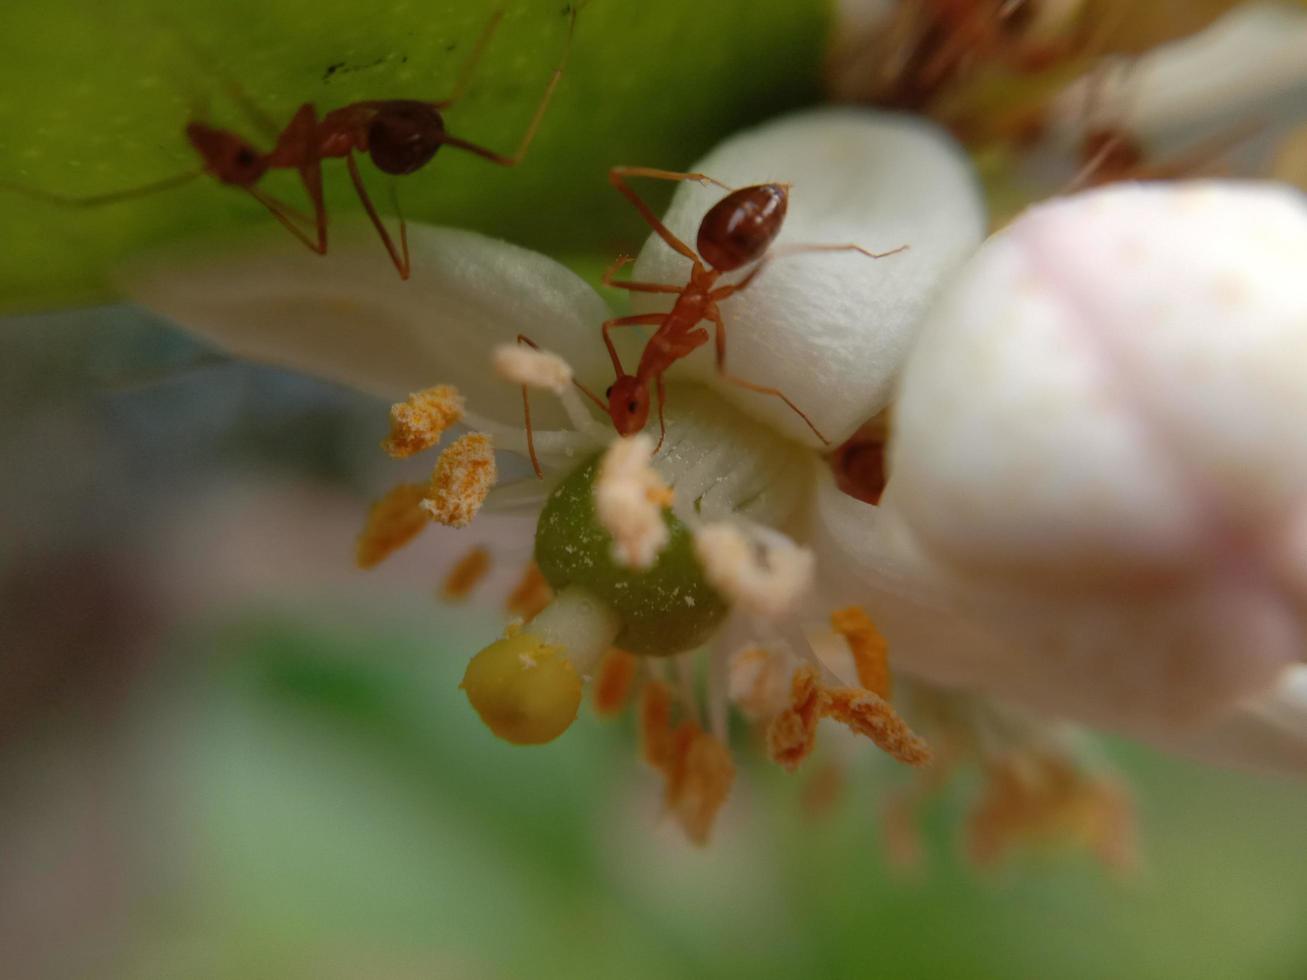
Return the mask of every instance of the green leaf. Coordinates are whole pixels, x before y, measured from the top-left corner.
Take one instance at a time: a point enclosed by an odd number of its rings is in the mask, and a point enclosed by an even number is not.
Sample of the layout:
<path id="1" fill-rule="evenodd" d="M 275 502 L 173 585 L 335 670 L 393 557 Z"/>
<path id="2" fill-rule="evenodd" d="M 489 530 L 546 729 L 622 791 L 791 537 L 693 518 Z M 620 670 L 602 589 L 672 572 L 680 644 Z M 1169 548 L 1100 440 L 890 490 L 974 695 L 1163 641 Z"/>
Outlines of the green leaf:
<path id="1" fill-rule="evenodd" d="M 443 98 L 500 0 L 197 0 L 179 5 L 158 0 L 47 0 L 0 4 L 0 180 L 67 196 L 94 195 L 145 184 L 198 167 L 182 129 L 192 117 L 233 129 L 266 149 L 272 143 L 230 97 L 233 81 L 264 114 L 283 125 L 304 101 L 326 111 L 362 99 Z M 826 10 L 810 0 L 591 0 L 580 12 L 570 64 L 528 157 L 519 168 L 502 168 L 446 148 L 428 167 L 397 181 L 403 210 L 411 219 L 469 227 L 558 253 L 633 249 L 644 238 L 637 217 L 606 183 L 606 169 L 614 163 L 683 168 L 726 133 L 814 98 Z M 30 308 L 111 297 L 113 269 L 138 253 L 187 239 L 280 232 L 258 202 L 206 175 L 181 188 L 95 208 L 70 208 L 0 191 L 4 258 L 0 268 L 0 309 Z M 512 152 L 560 55 L 568 21 L 564 0 L 507 1 L 505 18 L 479 64 L 466 97 L 446 113 L 449 132 L 503 152 Z M 328 211 L 334 222 L 361 210 L 339 159 L 325 163 Z M 293 177 L 279 172 L 265 179 L 267 189 L 298 204 L 304 199 Z M 365 179 L 384 212 L 390 214 L 387 181 L 364 160 Z"/>

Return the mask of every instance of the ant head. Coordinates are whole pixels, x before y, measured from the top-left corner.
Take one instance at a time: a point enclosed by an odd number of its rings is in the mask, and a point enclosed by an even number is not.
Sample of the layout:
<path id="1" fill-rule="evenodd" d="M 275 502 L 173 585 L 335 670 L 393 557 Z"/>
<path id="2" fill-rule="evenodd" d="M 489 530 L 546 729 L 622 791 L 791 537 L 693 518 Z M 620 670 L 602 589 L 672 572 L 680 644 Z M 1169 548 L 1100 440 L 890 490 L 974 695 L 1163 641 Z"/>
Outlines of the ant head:
<path id="1" fill-rule="evenodd" d="M 788 185 L 772 183 L 747 187 L 731 192 L 709 210 L 701 221 L 697 242 L 698 251 L 708 265 L 721 272 L 738 269 L 762 257 L 778 234 L 786 213 L 788 201 Z"/>
<path id="2" fill-rule="evenodd" d="M 642 430 L 647 422 L 650 406 L 649 392 L 646 384 L 635 376 L 623 374 L 606 391 L 609 415 L 619 435 L 626 436 L 632 435 Z"/>
<path id="3" fill-rule="evenodd" d="M 224 183 L 245 187 L 249 187 L 256 183 L 267 170 L 267 160 L 252 145 L 232 133 L 197 122 L 190 122 L 186 128 L 186 136 L 197 153 L 203 158 L 206 168 L 215 178 Z"/>
<path id="4" fill-rule="evenodd" d="M 384 173 L 402 175 L 414 172 L 426 164 L 441 146 L 445 129 L 440 112 L 430 103 L 412 100 L 391 100 L 381 104 L 368 128 L 368 149 L 373 164 Z"/>

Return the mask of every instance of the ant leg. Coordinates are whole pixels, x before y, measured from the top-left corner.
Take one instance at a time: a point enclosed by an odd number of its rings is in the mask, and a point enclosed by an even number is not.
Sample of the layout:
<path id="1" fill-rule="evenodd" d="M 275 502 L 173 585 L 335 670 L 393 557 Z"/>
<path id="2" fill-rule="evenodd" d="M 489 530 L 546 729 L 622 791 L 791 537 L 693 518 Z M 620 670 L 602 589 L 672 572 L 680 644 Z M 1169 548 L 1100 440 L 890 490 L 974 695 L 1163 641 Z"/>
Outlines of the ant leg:
<path id="1" fill-rule="evenodd" d="M 132 188 L 88 196 L 70 196 L 6 181 L 0 181 L 0 191 L 9 192 L 54 205 L 73 208 L 90 207 L 112 204 L 145 196 L 182 186 L 205 173 L 204 169 L 200 168 Z"/>
<path id="2" fill-rule="evenodd" d="M 292 118 L 279 135 L 275 147 L 269 155 L 270 166 L 295 167 L 313 210 L 313 219 L 300 218 L 306 224 L 313 223 L 317 241 L 317 252 L 327 254 L 327 220 L 323 189 L 321 160 L 316 139 L 317 115 L 315 107 L 310 103 L 304 103 L 297 110 Z"/>
<path id="3" fill-rule="evenodd" d="M 402 280 L 406 280 L 411 276 L 406 246 L 402 256 L 395 246 L 367 192 L 357 165 L 354 154 L 351 150 L 346 156 L 347 167 L 354 187 L 370 219 L 381 238 Z"/>
<path id="4" fill-rule="evenodd" d="M 293 220 L 298 217 L 302 220 L 306 217 L 299 214 L 287 205 L 254 187 L 243 188 L 270 212 L 289 231 L 310 250 L 321 255 L 326 253 L 326 243 L 320 238 L 316 241 Z"/>
<path id="5" fill-rule="evenodd" d="M 657 235 L 672 249 L 695 262 L 700 261 L 697 253 L 668 229 L 659 219 L 652 210 L 625 181 L 624 177 L 641 177 L 674 181 L 694 181 L 700 183 L 711 183 L 730 191 L 728 186 L 704 174 L 675 172 L 642 167 L 614 166 L 609 171 L 610 183 L 632 204 Z"/>
<path id="6" fill-rule="evenodd" d="M 660 430 L 660 436 L 654 451 L 655 456 L 660 451 L 665 439 L 666 431 L 664 412 L 664 407 L 666 402 L 665 385 L 663 375 L 659 374 L 656 380 L 656 385 L 658 400 L 658 415 Z"/>
<path id="7" fill-rule="evenodd" d="M 728 373 L 725 368 L 726 348 L 726 330 L 720 311 L 713 307 L 706 316 L 716 325 L 715 339 L 717 372 L 722 379 L 745 389 L 779 398 L 794 412 L 799 416 L 824 445 L 830 445 L 829 440 L 824 436 L 807 415 L 787 396 L 780 389 L 760 385 L 735 376 Z"/>
<path id="8" fill-rule="evenodd" d="M 300 177 L 314 209 L 314 222 L 317 239 L 317 251 L 325 255 L 327 251 L 327 218 L 323 193 L 321 164 L 320 160 L 315 160 L 313 164 L 300 168 Z"/>
<path id="9" fill-rule="evenodd" d="M 839 252 L 852 251 L 874 260 L 895 255 L 907 250 L 911 247 L 906 244 L 884 252 L 872 252 L 861 246 L 854 244 L 802 244 L 789 246 L 780 246 L 769 253 L 744 277 L 736 283 L 726 285 L 713 290 L 709 295 L 710 300 L 716 302 L 742 291 L 750 285 L 772 261 L 798 254 L 826 252 Z"/>
<path id="10" fill-rule="evenodd" d="M 684 287 L 675 285 L 632 281 L 616 282 L 613 277 L 626 265 L 633 261 L 631 256 L 622 254 L 607 268 L 602 277 L 602 283 L 609 287 L 623 289 L 634 292 L 655 293 L 669 293 L 678 294 L 684 291 Z"/>
<path id="11" fill-rule="evenodd" d="M 647 313 L 615 318 L 605 321 L 602 326 L 602 334 L 616 372 L 619 377 L 626 375 L 610 335 L 610 331 L 613 327 L 637 325 L 661 325 L 667 317 L 667 313 Z"/>
<path id="12" fill-rule="evenodd" d="M 470 152 L 501 166 L 512 167 L 521 163 L 534 139 L 569 59 L 577 14 L 580 4 L 573 4 L 569 10 L 569 24 L 567 37 L 562 58 L 553 72 L 526 130 L 523 134 L 513 155 L 505 155 L 446 133 L 440 134 L 440 143 Z M 433 103 L 438 109 L 441 103 Z"/>
<path id="13" fill-rule="evenodd" d="M 603 412 L 607 411 L 605 404 L 597 395 L 581 382 L 573 378 L 572 383 L 577 389 L 594 403 Z M 522 334 L 517 334 L 517 343 L 524 343 L 538 351 L 542 349 L 535 342 L 528 337 Z"/>
<path id="14" fill-rule="evenodd" d="M 389 188 L 392 205 L 399 223 L 400 246 L 405 269 L 411 269 L 411 264 L 406 221 L 401 208 L 398 192 L 398 186 L 393 176 L 389 183 Z"/>
<path id="15" fill-rule="evenodd" d="M 434 101 L 430 104 L 437 109 L 447 109 L 460 100 L 466 92 L 473 73 L 504 15 L 503 7 L 493 12 L 471 53 L 461 68 L 455 82 L 453 91 L 446 99 Z"/>

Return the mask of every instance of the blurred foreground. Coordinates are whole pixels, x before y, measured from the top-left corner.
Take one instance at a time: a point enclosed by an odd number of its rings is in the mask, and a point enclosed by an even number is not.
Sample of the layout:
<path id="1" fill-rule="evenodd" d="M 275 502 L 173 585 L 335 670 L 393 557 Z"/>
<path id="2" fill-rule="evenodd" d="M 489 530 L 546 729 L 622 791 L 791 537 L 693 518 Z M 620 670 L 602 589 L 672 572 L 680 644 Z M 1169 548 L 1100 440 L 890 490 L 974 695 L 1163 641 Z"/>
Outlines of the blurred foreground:
<path id="1" fill-rule="evenodd" d="M 519 750 L 492 739 L 456 689 L 466 656 L 499 628 L 497 611 L 441 608 L 431 599 L 443 568 L 481 536 L 434 535 L 378 573 L 355 573 L 349 556 L 368 497 L 394 473 L 371 474 L 385 413 L 370 400 L 247 365 L 197 363 L 193 346 L 121 309 L 7 322 L 0 349 L 0 456 L 9 475 L 0 488 L 0 782 L 6 803 L 0 813 L 0 937 L 5 977 L 576 977 L 761 976 L 1297 978 L 1307 974 L 1306 787 L 1202 769 L 1127 748 L 1117 754 L 1138 793 L 1147 866 L 1133 881 L 1112 881 L 1084 855 L 1052 854 L 982 877 L 957 858 L 958 795 L 928 811 L 928 861 L 907 875 L 884 860 L 876 814 L 898 774 L 868 751 L 855 756 L 842 797 L 814 814 L 816 766 L 792 778 L 772 767 L 746 768 L 710 849 L 696 851 L 659 820 L 658 780 L 637 766 L 629 717 L 607 726 L 588 716 L 559 744 Z"/>

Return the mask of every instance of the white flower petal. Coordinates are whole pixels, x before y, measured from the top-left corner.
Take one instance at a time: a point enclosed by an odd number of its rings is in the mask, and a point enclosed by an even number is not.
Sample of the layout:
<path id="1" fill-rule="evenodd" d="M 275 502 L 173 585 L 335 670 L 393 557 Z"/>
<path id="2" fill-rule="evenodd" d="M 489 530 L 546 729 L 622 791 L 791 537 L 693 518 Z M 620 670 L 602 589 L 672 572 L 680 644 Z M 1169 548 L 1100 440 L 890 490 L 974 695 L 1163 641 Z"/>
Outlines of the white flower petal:
<path id="1" fill-rule="evenodd" d="M 1206 760 L 1247 768 L 1293 773 L 1307 772 L 1307 667 L 1296 666 L 1285 671 L 1274 689 L 1264 696 L 1244 704 L 1173 745 L 1176 749 Z"/>
<path id="2" fill-rule="evenodd" d="M 811 541 L 820 558 L 822 606 L 856 602 L 865 608 L 888 641 L 894 672 L 941 687 L 1024 707 L 1046 717 L 1068 719 L 1125 734 L 1216 763 L 1307 773 L 1307 667 L 1257 675 L 1228 652 L 1254 640 L 1246 629 L 1238 636 L 1218 636 L 1206 628 L 1214 614 L 1199 601 L 1161 611 L 1153 604 L 1105 599 L 1002 595 L 951 579 L 915 550 L 890 497 L 878 508 L 844 496 L 828 478 L 819 485 Z M 1219 704 L 1212 691 L 1227 695 Z"/>
<path id="3" fill-rule="evenodd" d="M 1307 605 L 1307 456 L 1300 436 L 1307 428 L 1307 300 L 1300 285 L 1307 262 L 1307 211 L 1300 196 L 1270 186 L 1212 184 L 1112 188 L 1034 209 L 983 248 L 932 310 L 904 374 L 889 467 L 892 477 L 878 520 L 899 521 L 911 540 L 890 548 L 847 526 L 827 533 L 833 547 L 863 550 L 864 567 L 916 553 L 920 566 L 915 583 L 933 582 L 936 606 L 951 609 L 989 637 L 1007 640 L 1007 653 L 926 650 L 920 668 L 1043 708 L 1154 737 L 1212 716 L 1273 686 L 1284 667 L 1304 656 L 1302 609 Z"/>
<path id="4" fill-rule="evenodd" d="M 521 397 L 512 385 L 496 378 L 490 362 L 495 345 L 513 342 L 519 331 L 566 359 L 578 377 L 600 382 L 612 372 L 598 330 L 609 311 L 600 297 L 574 273 L 543 255 L 475 233 L 410 223 L 408 227 L 413 271 L 410 281 L 401 281 L 376 236 L 357 231 L 334 241 L 328 256 L 317 256 L 286 236 L 259 248 L 228 256 L 155 265 L 133 271 L 127 286 L 128 295 L 193 333 L 237 355 L 341 382 L 391 400 L 436 383 L 453 384 L 466 396 L 473 415 L 521 428 Z M 532 403 L 534 422 L 547 429 L 565 423 L 555 398 L 538 392 Z"/>
<path id="5" fill-rule="evenodd" d="M 984 235 L 984 206 L 966 158 L 947 136 L 922 120 L 895 114 L 849 109 L 826 109 L 787 117 L 735 136 L 717 148 L 693 168 L 736 187 L 770 181 L 791 182 L 789 209 L 779 243 L 853 243 L 879 253 L 908 243 L 909 251 L 876 261 L 856 254 L 818 254 L 778 259 L 746 290 L 721 304 L 728 333 L 728 369 L 751 382 L 778 387 L 808 415 L 828 439 L 838 443 L 887 403 L 894 379 L 922 311 L 939 282 L 972 251 Z M 726 395 L 750 413 L 809 445 L 820 445 L 803 421 L 778 399 L 718 382 Z M 693 247 L 702 215 L 724 195 L 720 188 L 682 183 L 665 218 L 672 231 Z M 633 270 L 634 280 L 684 284 L 690 263 L 651 235 Z M 716 379 L 711 343 L 674 369 L 676 374 Z M 666 309 L 667 296 L 638 298 L 637 309 Z"/>
<path id="6" fill-rule="evenodd" d="M 1307 208 L 1301 195 L 1270 185 L 1218 183 L 1118 186 L 1034 209 L 985 246 L 932 311 L 904 375 L 890 466 L 904 513 L 932 552 L 957 565 L 1039 586 L 1060 575 L 1077 587 L 1089 579 L 1129 584 L 1253 557 L 1278 565 L 1307 557 L 1277 555 L 1307 512 L 1307 329 L 1307 296 L 1300 277 L 1307 266 Z"/>
<path id="7" fill-rule="evenodd" d="M 1212 132 L 1214 127 L 1244 120 L 1253 113 L 1264 127 L 1279 119 L 1303 118 L 1303 96 L 1307 88 L 1307 13 L 1282 5 L 1253 3 L 1235 9 L 1207 29 L 1191 37 L 1158 48 L 1122 65 L 1114 74 L 1086 78 L 1060 96 L 1054 108 L 1061 127 L 1076 133 L 1084 127 L 1086 102 L 1092 100 L 1096 117 L 1124 127 L 1129 132 L 1155 140 L 1173 137 L 1192 139 L 1196 131 Z"/>

